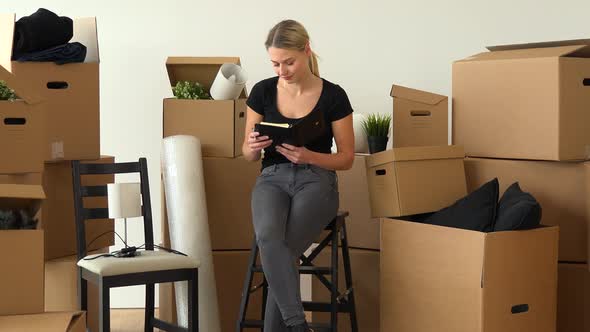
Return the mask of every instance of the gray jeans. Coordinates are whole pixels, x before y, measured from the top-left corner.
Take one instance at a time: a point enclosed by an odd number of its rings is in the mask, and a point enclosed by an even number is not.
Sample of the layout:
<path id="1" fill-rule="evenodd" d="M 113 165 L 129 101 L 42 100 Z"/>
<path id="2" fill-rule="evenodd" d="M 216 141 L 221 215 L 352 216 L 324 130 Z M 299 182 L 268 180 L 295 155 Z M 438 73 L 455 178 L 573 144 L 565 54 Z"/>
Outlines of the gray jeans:
<path id="1" fill-rule="evenodd" d="M 335 172 L 312 165 L 285 163 L 265 167 L 258 177 L 252 193 L 252 214 L 255 233 L 260 253 L 261 262 L 269 287 L 265 316 L 264 332 L 282 332 L 287 330 L 287 326 L 291 326 L 304 322 L 305 318 L 301 300 L 299 276 L 297 268 L 298 259 L 318 237 L 327 224 L 336 216 L 339 203 L 337 177 Z"/>

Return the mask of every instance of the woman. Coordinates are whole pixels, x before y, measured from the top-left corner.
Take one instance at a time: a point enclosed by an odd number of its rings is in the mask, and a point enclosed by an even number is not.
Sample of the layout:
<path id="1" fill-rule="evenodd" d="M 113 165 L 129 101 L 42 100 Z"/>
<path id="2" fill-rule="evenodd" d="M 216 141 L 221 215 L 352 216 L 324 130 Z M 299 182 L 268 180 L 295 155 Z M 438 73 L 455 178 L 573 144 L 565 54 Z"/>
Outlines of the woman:
<path id="1" fill-rule="evenodd" d="M 340 87 L 320 77 L 315 53 L 311 50 L 308 33 L 300 23 L 292 20 L 286 20 L 279 23 L 270 30 L 265 45 L 277 76 L 259 82 L 253 87 L 247 103 L 246 135 L 242 149 L 244 157 L 251 162 L 259 160 L 263 149 L 262 171 L 256 182 L 252 194 L 252 217 L 263 269 L 269 285 L 264 326 L 265 332 L 304 332 L 311 331 L 306 323 L 300 295 L 299 276 L 296 264 L 298 258 L 317 238 L 325 227 L 338 213 L 338 190 L 335 170 L 351 169 L 354 158 L 354 139 L 352 123 L 352 108 L 345 91 Z M 254 131 L 254 125 L 262 121 L 285 123 L 293 123 L 313 113 L 322 112 L 327 125 L 323 134 L 305 146 L 298 147 L 287 144 L 271 145 L 273 140 Z M 331 153 L 332 139 L 336 141 L 337 153 Z"/>

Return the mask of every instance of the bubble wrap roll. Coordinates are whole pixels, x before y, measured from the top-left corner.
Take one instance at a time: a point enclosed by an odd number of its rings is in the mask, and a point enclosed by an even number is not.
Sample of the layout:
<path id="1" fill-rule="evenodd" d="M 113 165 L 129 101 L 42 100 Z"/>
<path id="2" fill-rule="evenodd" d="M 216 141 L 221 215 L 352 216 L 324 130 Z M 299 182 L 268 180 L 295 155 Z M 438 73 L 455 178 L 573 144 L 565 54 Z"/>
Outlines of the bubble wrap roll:
<path id="1" fill-rule="evenodd" d="M 211 244 L 207 213 L 200 140 L 195 137 L 185 135 L 170 136 L 163 140 L 162 167 L 169 225 L 171 247 L 197 259 L 200 263 L 198 285 L 199 331 L 220 332 L 220 322 Z M 188 327 L 187 296 L 187 282 L 177 282 L 175 284 L 178 324 L 184 327 Z"/>

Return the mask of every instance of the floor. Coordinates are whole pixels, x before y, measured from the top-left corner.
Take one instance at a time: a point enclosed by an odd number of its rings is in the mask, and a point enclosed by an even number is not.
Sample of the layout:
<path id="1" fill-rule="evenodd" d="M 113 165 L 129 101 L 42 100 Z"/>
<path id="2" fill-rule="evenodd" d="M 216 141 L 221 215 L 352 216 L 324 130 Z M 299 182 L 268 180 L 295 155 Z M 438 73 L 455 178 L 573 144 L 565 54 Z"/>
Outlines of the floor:
<path id="1" fill-rule="evenodd" d="M 111 312 L 111 332 L 144 332 L 144 309 L 112 309 Z"/>
<path id="2" fill-rule="evenodd" d="M 144 332 L 144 309 L 111 309 L 111 332 Z M 158 309 L 156 309 L 156 317 L 158 314 Z"/>

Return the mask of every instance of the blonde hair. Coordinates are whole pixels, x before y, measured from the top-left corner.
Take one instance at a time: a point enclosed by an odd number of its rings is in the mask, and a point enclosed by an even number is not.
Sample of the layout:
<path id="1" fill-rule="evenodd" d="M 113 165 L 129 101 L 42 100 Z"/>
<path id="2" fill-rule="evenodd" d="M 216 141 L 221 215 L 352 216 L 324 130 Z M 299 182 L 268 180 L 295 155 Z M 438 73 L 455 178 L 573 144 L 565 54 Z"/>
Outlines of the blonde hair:
<path id="1" fill-rule="evenodd" d="M 308 33 L 302 24 L 294 20 L 283 20 L 277 24 L 269 31 L 265 45 L 267 50 L 271 47 L 293 50 L 304 51 L 306 46 L 310 40 Z M 312 74 L 318 77 L 320 76 L 318 64 L 318 56 L 312 49 L 309 65 Z"/>

